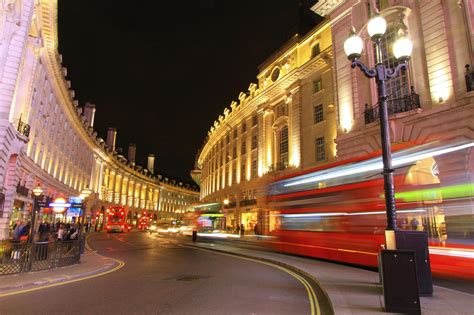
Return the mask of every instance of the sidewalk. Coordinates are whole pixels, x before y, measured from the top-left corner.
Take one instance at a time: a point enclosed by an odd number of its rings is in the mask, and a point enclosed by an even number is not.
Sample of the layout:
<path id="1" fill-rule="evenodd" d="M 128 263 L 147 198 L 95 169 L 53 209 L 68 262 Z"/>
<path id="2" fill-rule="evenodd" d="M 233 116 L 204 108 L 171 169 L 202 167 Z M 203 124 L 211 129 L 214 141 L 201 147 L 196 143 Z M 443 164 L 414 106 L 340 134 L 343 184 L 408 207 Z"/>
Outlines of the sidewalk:
<path id="1" fill-rule="evenodd" d="M 54 285 L 59 285 L 64 282 L 77 281 L 81 279 L 86 278 L 105 273 L 114 268 L 117 268 L 120 264 L 114 260 L 97 254 L 87 249 L 81 257 L 81 263 L 65 267 L 47 270 L 11 275 L 0 277 L 0 297 L 13 294 L 19 293 L 23 291 L 34 290 Z"/>
<path id="2" fill-rule="evenodd" d="M 383 296 L 382 287 L 378 284 L 379 278 L 378 273 L 370 271 L 312 259 L 276 253 L 236 247 L 226 244 L 198 243 L 191 245 L 212 250 L 213 249 L 239 254 L 268 259 L 290 265 L 302 270 L 311 275 L 319 282 L 322 288 L 328 295 L 332 303 L 333 308 L 336 315 L 355 314 L 388 314 L 383 311 Z M 434 293 L 432 297 L 420 297 L 422 310 L 422 314 L 444 315 L 451 314 L 455 315 L 474 314 L 474 295 L 437 286 L 434 286 Z"/>

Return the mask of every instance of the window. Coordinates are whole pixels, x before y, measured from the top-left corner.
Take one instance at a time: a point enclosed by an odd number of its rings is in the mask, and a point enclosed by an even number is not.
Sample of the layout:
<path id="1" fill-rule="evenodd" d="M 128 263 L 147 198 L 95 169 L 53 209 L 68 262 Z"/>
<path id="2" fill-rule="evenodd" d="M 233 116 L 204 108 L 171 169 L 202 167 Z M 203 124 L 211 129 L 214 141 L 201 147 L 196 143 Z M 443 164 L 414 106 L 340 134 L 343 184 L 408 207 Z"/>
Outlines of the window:
<path id="1" fill-rule="evenodd" d="M 230 142 L 230 136 L 228 133 L 226 139 L 227 144 L 231 143 Z"/>
<path id="2" fill-rule="evenodd" d="M 242 133 L 245 133 L 247 128 L 245 121 L 242 125 Z"/>
<path id="3" fill-rule="evenodd" d="M 245 163 L 242 163 L 241 168 L 241 176 L 240 178 L 241 182 L 245 180 L 246 180 L 246 170 Z"/>
<path id="4" fill-rule="evenodd" d="M 246 153 L 246 145 L 245 138 L 241 144 L 241 155 L 247 154 Z"/>
<path id="5" fill-rule="evenodd" d="M 238 133 L 237 129 L 234 129 L 233 134 L 233 138 L 236 139 L 238 135 Z"/>
<path id="6" fill-rule="evenodd" d="M 314 106 L 314 123 L 316 124 L 322 122 L 324 119 L 324 114 L 323 105 L 321 104 Z"/>
<path id="7" fill-rule="evenodd" d="M 324 137 L 318 137 L 315 142 L 316 152 L 316 161 L 323 161 L 326 159 L 325 150 L 325 146 Z"/>
<path id="8" fill-rule="evenodd" d="M 280 160 L 279 162 L 283 165 L 281 166 L 286 166 L 288 163 L 288 126 L 284 126 L 279 132 L 279 141 L 280 139 L 279 146 Z"/>
<path id="9" fill-rule="evenodd" d="M 255 126 L 257 125 L 257 120 L 258 120 L 256 115 L 255 114 L 252 118 L 252 125 Z"/>
<path id="10" fill-rule="evenodd" d="M 320 47 L 319 43 L 317 43 L 312 47 L 312 51 L 311 56 L 313 58 L 320 54 Z"/>
<path id="11" fill-rule="evenodd" d="M 232 182 L 233 184 L 236 183 L 236 176 L 237 178 L 236 174 L 236 170 L 237 169 L 233 168 L 232 173 Z"/>
<path id="12" fill-rule="evenodd" d="M 257 149 L 258 142 L 257 141 L 257 136 L 255 133 L 252 137 L 252 143 L 251 148 L 252 150 Z"/>
<path id="13" fill-rule="evenodd" d="M 313 81 L 313 93 L 316 93 L 322 90 L 322 80 L 321 79 Z"/>
<path id="14" fill-rule="evenodd" d="M 392 78 L 386 81 L 388 99 L 396 99 L 401 98 L 410 94 L 410 85 L 408 81 L 408 75 L 407 71 L 402 71 L 399 75 Z M 398 65 L 398 61 L 389 50 L 397 38 L 397 33 L 398 29 L 396 27 L 392 27 L 387 29 L 385 36 L 381 40 L 381 48 L 382 62 L 385 66 L 389 67 L 394 68 Z M 376 56 L 376 52 L 374 47 L 374 56 Z"/>
<path id="15" fill-rule="evenodd" d="M 252 162 L 251 177 L 253 178 L 257 176 L 257 159 L 253 159 L 255 160 L 252 160 Z"/>
<path id="16" fill-rule="evenodd" d="M 233 159 L 237 158 L 237 149 L 236 145 L 234 145 L 233 150 Z"/>

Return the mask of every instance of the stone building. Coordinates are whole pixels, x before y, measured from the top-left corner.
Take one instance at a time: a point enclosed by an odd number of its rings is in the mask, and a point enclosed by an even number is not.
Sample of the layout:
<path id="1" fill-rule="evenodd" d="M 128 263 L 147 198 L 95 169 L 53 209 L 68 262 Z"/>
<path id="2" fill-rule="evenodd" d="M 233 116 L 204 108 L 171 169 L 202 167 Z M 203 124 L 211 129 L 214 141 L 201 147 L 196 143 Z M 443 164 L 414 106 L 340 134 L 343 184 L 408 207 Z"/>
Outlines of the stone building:
<path id="1" fill-rule="evenodd" d="M 168 220 L 177 219 L 185 208 L 198 200 L 198 192 L 191 187 L 156 174 L 154 167 L 154 157 L 150 155 L 147 169 L 135 164 L 135 149 L 132 145 L 127 158 L 115 147 L 116 129 L 109 128 L 106 141 L 98 137 L 94 130 L 95 104 L 79 105 L 67 77 L 67 69 L 61 65 L 62 57 L 58 52 L 57 19 L 57 0 L 1 0 L 0 5 L 0 94 L 0 240 L 8 237 L 10 228 L 16 219 L 31 217 L 33 200 L 32 189 L 39 184 L 43 189 L 42 200 L 49 201 L 57 197 L 78 197 L 84 189 L 89 188 L 93 193 L 86 201 L 86 217 L 91 220 L 109 206 L 122 205 L 127 211 L 127 217 L 131 223 L 143 211 L 147 211 L 157 220 Z M 49 209 L 40 209 L 40 216 L 51 216 Z M 167 191 L 166 198 L 161 195 L 163 191 Z M 65 216 L 60 219 L 72 219 Z"/>
<path id="2" fill-rule="evenodd" d="M 331 31 L 327 21 L 305 34 L 296 34 L 259 67 L 258 84 L 250 84 L 248 91 L 240 93 L 238 102 L 232 102 L 217 119 L 211 128 L 197 159 L 197 165 L 201 172 L 193 171 L 193 177 L 201 183 L 201 202 L 219 202 L 225 215 L 225 221 L 221 223 L 222 227 L 233 229 L 243 223 L 246 230 L 252 230 L 257 222 L 265 229 L 269 228 L 268 222 L 262 222 L 268 218 L 264 204 L 267 183 L 275 178 L 292 172 L 332 161 L 335 157 L 336 118 L 333 91 Z"/>

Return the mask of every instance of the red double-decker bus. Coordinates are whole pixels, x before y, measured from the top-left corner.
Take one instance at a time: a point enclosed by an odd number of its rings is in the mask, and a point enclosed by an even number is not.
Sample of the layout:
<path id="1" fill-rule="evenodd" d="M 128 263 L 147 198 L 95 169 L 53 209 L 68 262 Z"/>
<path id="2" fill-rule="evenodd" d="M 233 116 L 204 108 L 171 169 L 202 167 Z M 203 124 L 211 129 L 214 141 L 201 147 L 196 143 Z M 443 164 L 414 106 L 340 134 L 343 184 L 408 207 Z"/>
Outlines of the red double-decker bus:
<path id="1" fill-rule="evenodd" d="M 111 207 L 106 211 L 107 217 L 107 223 L 106 228 L 108 233 L 114 232 L 118 232 L 121 233 L 130 231 L 131 227 L 131 226 L 126 223 L 126 219 L 125 212 L 124 208 L 120 207 Z"/>

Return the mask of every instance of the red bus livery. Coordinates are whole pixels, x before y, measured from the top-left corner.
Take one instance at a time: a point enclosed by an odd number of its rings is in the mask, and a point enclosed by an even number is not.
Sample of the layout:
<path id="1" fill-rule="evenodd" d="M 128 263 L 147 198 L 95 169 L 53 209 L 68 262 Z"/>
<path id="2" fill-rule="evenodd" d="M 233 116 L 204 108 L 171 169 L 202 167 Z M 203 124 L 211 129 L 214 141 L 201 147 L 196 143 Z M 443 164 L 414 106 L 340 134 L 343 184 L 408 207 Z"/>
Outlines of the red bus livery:
<path id="1" fill-rule="evenodd" d="M 383 164 L 381 158 L 373 155 L 279 179 L 270 184 L 268 194 L 268 204 L 270 208 L 270 232 L 278 238 L 274 245 L 276 250 L 366 266 L 377 266 L 377 255 L 385 242 L 384 235 L 386 224 L 386 217 L 382 170 Z M 402 149 L 393 153 L 393 160 L 396 204 L 397 210 L 397 224 L 399 229 L 423 231 L 428 232 L 431 267 L 433 274 L 444 275 L 474 279 L 474 184 L 471 172 L 474 164 L 474 142 L 461 141 L 448 143 L 436 142 Z"/>
<path id="2" fill-rule="evenodd" d="M 107 215 L 107 223 L 106 228 L 108 233 L 113 232 L 117 232 L 121 233 L 130 231 L 131 227 L 131 226 L 126 223 L 125 218 L 125 210 L 121 207 L 111 207 L 106 211 Z"/>

